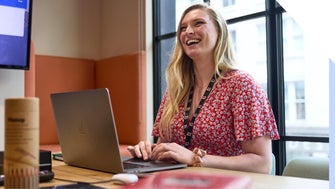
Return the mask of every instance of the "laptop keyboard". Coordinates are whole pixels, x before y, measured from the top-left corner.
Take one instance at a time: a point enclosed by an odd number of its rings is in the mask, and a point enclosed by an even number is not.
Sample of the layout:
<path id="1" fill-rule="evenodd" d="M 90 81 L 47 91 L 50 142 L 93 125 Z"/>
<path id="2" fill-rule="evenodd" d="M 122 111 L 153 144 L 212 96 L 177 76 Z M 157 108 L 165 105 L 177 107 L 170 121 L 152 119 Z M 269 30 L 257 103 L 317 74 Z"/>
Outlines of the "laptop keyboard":
<path id="1" fill-rule="evenodd" d="M 123 162 L 124 169 L 130 169 L 139 168 L 148 167 L 150 166 L 146 165 L 131 163 Z"/>

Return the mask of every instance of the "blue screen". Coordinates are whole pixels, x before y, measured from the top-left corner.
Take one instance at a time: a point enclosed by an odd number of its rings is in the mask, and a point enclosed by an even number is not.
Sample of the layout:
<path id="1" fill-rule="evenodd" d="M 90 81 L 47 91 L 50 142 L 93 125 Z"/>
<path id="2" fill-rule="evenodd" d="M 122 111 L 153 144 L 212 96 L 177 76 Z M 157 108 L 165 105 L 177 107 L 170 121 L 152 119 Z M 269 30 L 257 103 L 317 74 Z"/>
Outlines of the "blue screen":
<path id="1" fill-rule="evenodd" d="M 0 68 L 23 69 L 29 69 L 30 39 L 31 25 L 31 10 L 32 0 L 0 0 Z"/>

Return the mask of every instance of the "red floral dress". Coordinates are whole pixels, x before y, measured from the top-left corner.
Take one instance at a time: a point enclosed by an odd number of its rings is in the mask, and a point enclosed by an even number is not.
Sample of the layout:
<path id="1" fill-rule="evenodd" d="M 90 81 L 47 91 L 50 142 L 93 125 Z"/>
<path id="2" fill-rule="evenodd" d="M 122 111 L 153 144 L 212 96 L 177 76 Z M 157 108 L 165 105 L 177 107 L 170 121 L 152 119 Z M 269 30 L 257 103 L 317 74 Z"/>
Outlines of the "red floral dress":
<path id="1" fill-rule="evenodd" d="M 271 106 L 264 92 L 259 84 L 248 74 L 241 71 L 237 70 L 229 72 L 225 76 L 229 79 L 221 79 L 217 81 L 207 98 L 194 122 L 191 144 L 189 148 L 193 149 L 196 147 L 206 150 L 208 154 L 226 156 L 235 156 L 243 153 L 242 146 L 242 141 L 252 140 L 256 137 L 268 135 L 273 140 L 280 139 Z M 181 102 L 179 106 L 179 111 L 173 119 L 171 124 L 172 132 L 172 141 L 184 146 L 185 138 L 185 133 L 183 128 L 185 108 L 185 102 Z M 161 103 L 153 128 L 152 135 L 159 137 L 158 124 L 161 118 L 162 110 L 167 98 L 166 93 Z"/>

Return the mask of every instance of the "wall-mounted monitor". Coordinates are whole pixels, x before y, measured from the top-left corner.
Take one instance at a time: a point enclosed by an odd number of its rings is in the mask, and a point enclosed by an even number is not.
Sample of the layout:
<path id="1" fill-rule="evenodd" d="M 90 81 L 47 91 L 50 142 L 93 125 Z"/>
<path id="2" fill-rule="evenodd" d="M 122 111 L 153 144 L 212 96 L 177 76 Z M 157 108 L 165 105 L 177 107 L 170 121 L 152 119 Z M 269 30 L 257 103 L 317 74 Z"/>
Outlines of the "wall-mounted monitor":
<path id="1" fill-rule="evenodd" d="M 0 0 L 0 68 L 28 70 L 29 68 L 30 43 L 32 14 L 32 0 Z"/>

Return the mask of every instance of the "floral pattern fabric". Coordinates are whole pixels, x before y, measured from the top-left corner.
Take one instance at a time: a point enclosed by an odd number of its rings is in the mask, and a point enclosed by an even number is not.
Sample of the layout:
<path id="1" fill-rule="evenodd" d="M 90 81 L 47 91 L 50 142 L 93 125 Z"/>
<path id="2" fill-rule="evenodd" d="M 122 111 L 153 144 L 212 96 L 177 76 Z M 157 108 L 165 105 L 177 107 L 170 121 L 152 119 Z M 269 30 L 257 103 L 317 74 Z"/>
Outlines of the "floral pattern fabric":
<path id="1" fill-rule="evenodd" d="M 271 106 L 261 86 L 248 74 L 241 71 L 237 70 L 226 73 L 224 78 L 217 81 L 194 122 L 191 144 L 190 149 L 198 148 L 206 150 L 208 155 L 235 156 L 243 153 L 242 146 L 242 141 L 252 140 L 257 137 L 269 135 L 272 140 L 280 139 Z M 185 139 L 185 135 L 183 127 L 185 109 L 186 105 L 184 100 L 179 106 L 179 110 L 171 122 L 172 141 L 184 146 Z M 158 124 L 160 120 L 164 105 L 167 99 L 167 95 L 165 94 L 161 103 L 153 128 L 152 135 L 159 137 Z"/>

